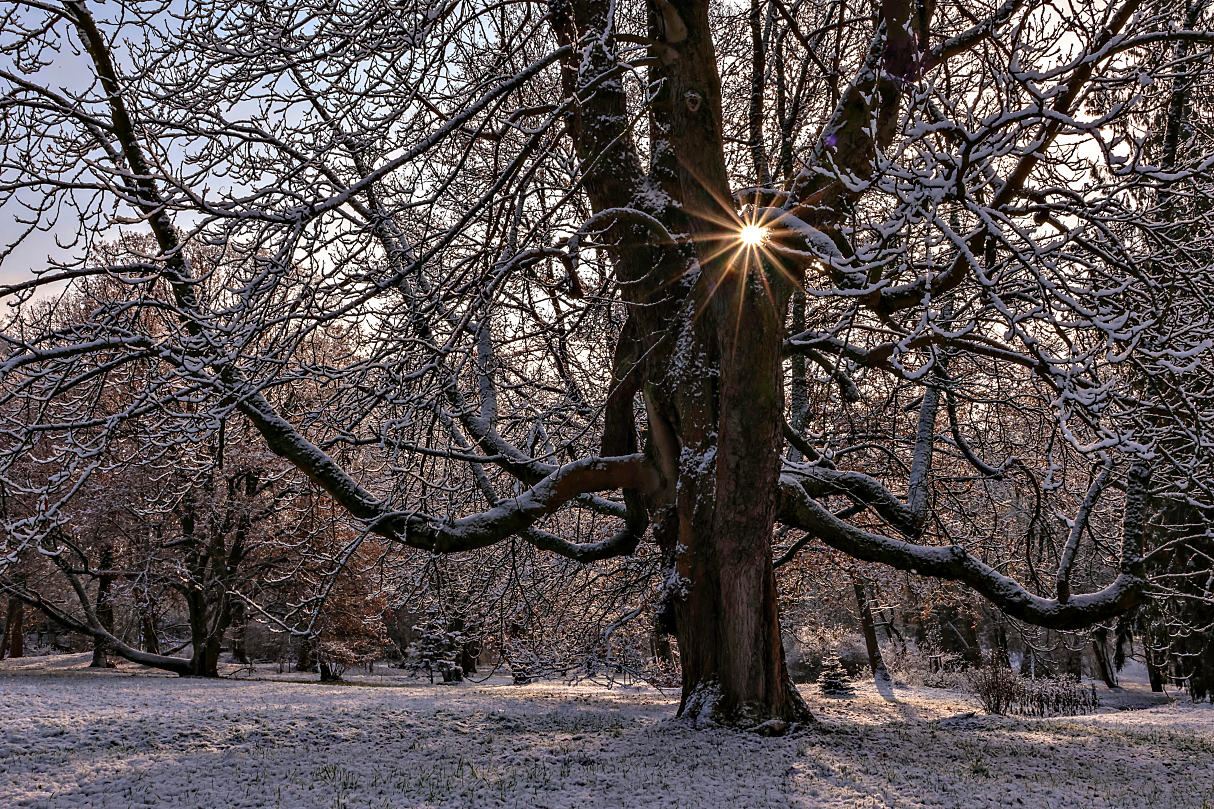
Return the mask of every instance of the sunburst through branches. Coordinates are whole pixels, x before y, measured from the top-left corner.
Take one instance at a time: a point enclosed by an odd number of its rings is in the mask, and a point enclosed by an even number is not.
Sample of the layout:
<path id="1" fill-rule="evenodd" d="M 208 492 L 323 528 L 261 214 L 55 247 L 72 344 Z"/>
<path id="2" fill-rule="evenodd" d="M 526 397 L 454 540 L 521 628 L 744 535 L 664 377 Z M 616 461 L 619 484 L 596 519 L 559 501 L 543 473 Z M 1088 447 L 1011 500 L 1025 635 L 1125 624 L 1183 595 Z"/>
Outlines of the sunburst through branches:
<path id="1" fill-rule="evenodd" d="M 766 242 L 768 235 L 768 228 L 754 224 L 745 224 L 739 232 L 738 238 L 745 247 L 752 248 L 757 248 L 762 246 Z"/>

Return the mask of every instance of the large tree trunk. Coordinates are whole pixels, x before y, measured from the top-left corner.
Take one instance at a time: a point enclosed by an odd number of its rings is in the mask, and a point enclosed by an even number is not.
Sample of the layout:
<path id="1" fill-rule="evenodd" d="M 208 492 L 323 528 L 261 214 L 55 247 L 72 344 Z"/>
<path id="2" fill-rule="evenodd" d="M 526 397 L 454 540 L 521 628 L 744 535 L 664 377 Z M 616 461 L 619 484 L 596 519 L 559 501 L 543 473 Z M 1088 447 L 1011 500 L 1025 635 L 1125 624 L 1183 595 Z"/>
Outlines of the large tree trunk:
<path id="1" fill-rule="evenodd" d="M 625 298 L 632 306 L 616 352 L 617 395 L 608 403 L 603 439 L 605 456 L 636 451 L 631 397 L 641 392 L 648 415 L 648 453 L 661 473 L 661 490 L 644 495 L 655 535 L 669 572 L 660 620 L 677 635 L 683 681 L 682 717 L 746 726 L 808 719 L 809 711 L 788 677 L 782 648 L 771 547 L 777 502 L 784 404 L 781 359 L 785 315 L 792 287 L 782 270 L 750 252 L 740 261 L 737 221 L 724 154 L 720 80 L 706 1 L 665 0 L 649 4 L 649 34 L 663 45 L 647 67 L 655 96 L 649 108 L 653 180 L 647 179 L 632 145 L 627 101 L 617 83 L 600 83 L 568 121 L 579 158 L 588 168 L 585 187 L 597 212 L 605 213 L 652 204 L 652 181 L 676 204 L 653 209 L 653 216 L 672 233 L 690 233 L 688 246 L 659 246 L 650 227 L 627 217 L 612 229 L 618 240 L 612 253 Z M 556 37 L 574 53 L 562 63 L 562 84 L 568 94 L 578 93 L 579 76 L 612 75 L 619 67 L 606 47 L 583 48 L 584 32 L 606 30 L 613 6 L 604 0 L 583 0 L 554 8 L 550 18 Z"/>
<path id="2" fill-rule="evenodd" d="M 774 575 L 760 565 L 748 565 L 740 559 L 736 564 L 724 565 L 718 575 L 707 565 L 699 565 L 696 577 L 688 582 L 688 596 L 678 616 L 678 637 L 683 680 L 680 715 L 698 721 L 702 719 L 744 727 L 757 726 L 771 718 L 791 722 L 809 720 L 809 711 L 789 678 L 784 660 L 776 606 Z M 735 543 L 723 543 L 731 553 Z"/>
<path id="3" fill-rule="evenodd" d="M 684 681 L 680 715 L 745 727 L 758 726 L 770 720 L 793 722 L 808 720 L 810 713 L 789 678 L 784 660 L 771 547 L 776 511 L 782 435 L 783 401 L 780 349 L 787 293 L 758 261 L 735 267 L 716 260 L 705 270 L 718 276 L 705 286 L 711 296 L 703 305 L 703 317 L 687 325 L 679 339 L 685 351 L 669 370 L 677 393 L 666 407 L 656 406 L 651 430 L 660 435 L 670 428 L 678 442 L 674 546 L 666 545 L 677 574 L 676 627 Z M 737 333 L 744 317 L 746 334 Z"/>
<path id="4" fill-rule="evenodd" d="M 784 404 L 781 356 L 785 316 L 792 285 L 756 251 L 741 252 L 723 150 L 720 84 L 706 3 L 699 0 L 672 0 L 654 13 L 653 25 L 676 54 L 651 74 L 665 83 L 655 109 L 655 132 L 669 143 L 676 158 L 663 170 L 672 198 L 681 200 L 695 244 L 699 273 L 689 299 L 697 316 L 685 318 L 670 363 L 658 383 L 647 388 L 651 439 L 668 478 L 675 471 L 674 524 L 655 531 L 677 575 L 674 612 L 683 678 L 680 715 L 746 727 L 774 720 L 793 722 L 809 719 L 809 711 L 788 676 L 782 646 L 771 547 L 776 512 Z"/>
<path id="5" fill-rule="evenodd" d="M 768 270 L 756 261 L 753 266 L 709 266 L 717 275 L 700 321 L 689 324 L 680 340 L 687 347 L 683 362 L 671 368 L 677 391 L 666 426 L 677 424 L 678 454 L 675 543 L 672 550 L 678 590 L 675 613 L 683 679 L 682 716 L 753 727 L 769 720 L 792 722 L 807 720 L 809 712 L 788 676 L 782 646 L 771 547 L 777 503 L 783 405 L 780 347 L 786 293 L 772 292 L 780 285 L 762 274 Z M 743 314 L 746 321 L 746 335 L 737 334 Z M 704 370 L 717 367 L 716 383 Z"/>
<path id="6" fill-rule="evenodd" d="M 677 609 L 677 632 L 682 668 L 682 697 L 679 714 L 694 720 L 716 721 L 744 727 L 756 726 L 772 718 L 792 722 L 808 720 L 810 714 L 788 675 L 784 659 L 776 601 L 775 581 L 769 558 L 748 556 L 747 536 L 707 535 L 698 542 L 684 587 L 687 594 Z"/>

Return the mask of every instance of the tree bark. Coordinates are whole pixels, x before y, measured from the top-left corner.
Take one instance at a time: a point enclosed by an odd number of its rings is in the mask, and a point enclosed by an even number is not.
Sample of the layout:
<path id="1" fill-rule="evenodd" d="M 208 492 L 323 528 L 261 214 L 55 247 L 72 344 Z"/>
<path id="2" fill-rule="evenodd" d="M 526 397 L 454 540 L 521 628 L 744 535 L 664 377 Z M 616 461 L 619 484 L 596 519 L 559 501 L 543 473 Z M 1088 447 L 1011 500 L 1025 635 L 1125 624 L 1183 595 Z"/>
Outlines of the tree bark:
<path id="1" fill-rule="evenodd" d="M 6 616 L 6 627 L 2 642 L 0 642 L 0 660 L 7 654 L 8 657 L 19 658 L 23 657 L 24 650 L 23 603 L 15 598 L 9 598 Z"/>
<path id="2" fill-rule="evenodd" d="M 1107 630 L 1102 627 L 1094 630 L 1092 634 L 1091 645 L 1097 668 L 1097 672 L 1104 683 L 1110 689 L 1117 688 L 1116 677 L 1111 658 L 1111 651 L 1108 643 Z"/>
<path id="3" fill-rule="evenodd" d="M 786 673 L 770 547 L 778 504 L 784 400 L 781 357 L 786 309 L 792 288 L 783 271 L 754 251 L 739 251 L 737 216 L 733 211 L 723 149 L 720 84 L 706 3 L 701 0 L 672 0 L 653 7 L 653 25 L 671 51 L 653 75 L 665 84 L 655 112 L 658 131 L 677 157 L 664 181 L 674 199 L 681 200 L 696 249 L 698 272 L 689 299 L 698 317 L 684 317 L 674 356 L 660 382 L 646 389 L 661 466 L 678 469 L 672 524 L 656 532 L 674 564 L 675 620 L 683 674 L 681 716 L 745 727 L 772 721 L 795 722 L 809 719 L 809 711 Z"/>
<path id="4" fill-rule="evenodd" d="M 1154 656 L 1148 647 L 1145 656 L 1145 663 L 1148 673 L 1149 681 L 1152 692 L 1158 693 L 1162 693 L 1164 689 L 1165 676 L 1159 665 L 1155 661 Z"/>
<path id="5" fill-rule="evenodd" d="M 114 613 L 111 594 L 112 577 L 103 573 L 98 579 L 95 613 L 99 623 L 111 635 L 114 628 Z M 94 668 L 111 668 L 115 666 L 108 658 L 109 647 L 101 636 L 94 636 L 93 655 L 90 666 Z M 100 552 L 99 565 L 103 571 L 113 568 L 114 562 L 112 550 L 105 546 Z"/>
<path id="6" fill-rule="evenodd" d="M 160 645 L 154 616 L 149 612 L 145 612 L 140 617 L 140 623 L 144 649 L 146 651 L 153 654 L 161 654 Z"/>
<path id="7" fill-rule="evenodd" d="M 853 586 L 857 602 L 862 630 L 871 671 L 876 679 L 889 682 L 891 677 L 882 657 L 876 633 L 875 625 L 866 587 L 862 579 L 857 575 L 853 575 Z"/>

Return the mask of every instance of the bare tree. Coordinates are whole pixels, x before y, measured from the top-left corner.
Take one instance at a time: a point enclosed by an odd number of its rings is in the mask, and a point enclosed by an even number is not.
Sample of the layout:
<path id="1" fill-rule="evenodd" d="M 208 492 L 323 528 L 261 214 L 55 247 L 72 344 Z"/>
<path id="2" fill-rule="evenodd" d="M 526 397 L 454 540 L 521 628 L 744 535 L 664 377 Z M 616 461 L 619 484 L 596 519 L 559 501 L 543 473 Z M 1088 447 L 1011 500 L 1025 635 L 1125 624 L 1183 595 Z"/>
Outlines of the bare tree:
<path id="1" fill-rule="evenodd" d="M 17 302 L 96 274 L 119 280 L 126 292 L 69 326 L 48 328 L 18 305 L 5 333 L 3 477 L 34 506 L 6 513 L 5 557 L 44 541 L 113 430 L 126 421 L 156 421 L 154 444 L 199 441 L 234 413 L 250 421 L 267 447 L 307 474 L 370 533 L 428 553 L 469 552 L 514 540 L 584 563 L 650 552 L 665 568 L 662 620 L 678 637 L 685 716 L 749 726 L 809 717 L 784 669 L 772 541 L 782 524 L 781 562 L 814 542 L 863 560 L 965 583 L 1017 619 L 1063 629 L 1090 625 L 1141 604 L 1148 587 L 1140 546 L 1148 491 L 1169 490 L 1209 503 L 1210 273 L 1200 253 L 1166 235 L 1152 188 L 1206 194 L 1211 157 L 1197 153 L 1165 170 L 1148 162 L 1132 115 L 1156 79 L 1194 64 L 1157 48 L 1182 39 L 1204 55 L 1214 37 L 1178 22 L 1170 3 L 1135 0 L 1060 8 L 1051 3 L 759 2 L 737 11 L 690 0 L 487 5 L 433 2 L 230 2 L 112 4 L 99 19 L 84 2 L 20 2 L 4 13 L 1 201 L 26 227 L 8 246 L 59 223 L 80 233 L 73 255 L 5 288 Z M 107 375 L 134 362 L 154 369 L 146 387 L 104 421 L 90 415 L 90 391 Z M 152 232 L 156 246 L 135 262 L 98 262 L 97 241 L 135 221 Z M 54 436 L 53 473 L 21 477 L 33 436 Z M 344 353 L 314 358 L 308 341 L 330 329 L 343 332 Z M 210 244 L 223 271 L 189 260 L 190 243 Z M 46 73 L 65 63 L 85 78 L 64 89 Z M 1100 109 L 1101 92 L 1130 89 L 1127 97 Z M 1089 520 L 1114 509 L 1120 530 Z"/>

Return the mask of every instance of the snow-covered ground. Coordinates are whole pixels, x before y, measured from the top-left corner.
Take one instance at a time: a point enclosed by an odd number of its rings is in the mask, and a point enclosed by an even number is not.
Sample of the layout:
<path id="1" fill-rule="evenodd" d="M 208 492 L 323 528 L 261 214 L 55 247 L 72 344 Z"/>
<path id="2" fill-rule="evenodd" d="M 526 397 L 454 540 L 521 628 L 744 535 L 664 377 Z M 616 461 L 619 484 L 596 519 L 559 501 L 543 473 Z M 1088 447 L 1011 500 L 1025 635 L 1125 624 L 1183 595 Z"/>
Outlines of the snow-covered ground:
<path id="1" fill-rule="evenodd" d="M 964 807 L 1096 807 L 1179 809 L 1214 806 L 1214 707 L 1179 702 L 1131 711 L 1108 709 L 1087 718 L 1036 720 L 983 717 L 963 694 L 923 688 L 899 688 L 884 696 L 862 684 L 855 699 L 828 699 L 804 688 L 819 721 L 795 735 L 776 739 L 722 730 L 694 730 L 673 718 L 678 696 L 643 688 L 504 684 L 431 686 L 390 671 L 343 687 L 271 680 L 186 680 L 138 670 L 89 671 L 87 654 L 0 662 L 0 807 L 120 807 L 342 809 L 361 807 L 663 807 Z M 1135 685 L 1117 698 L 1124 704 L 1146 704 Z"/>

